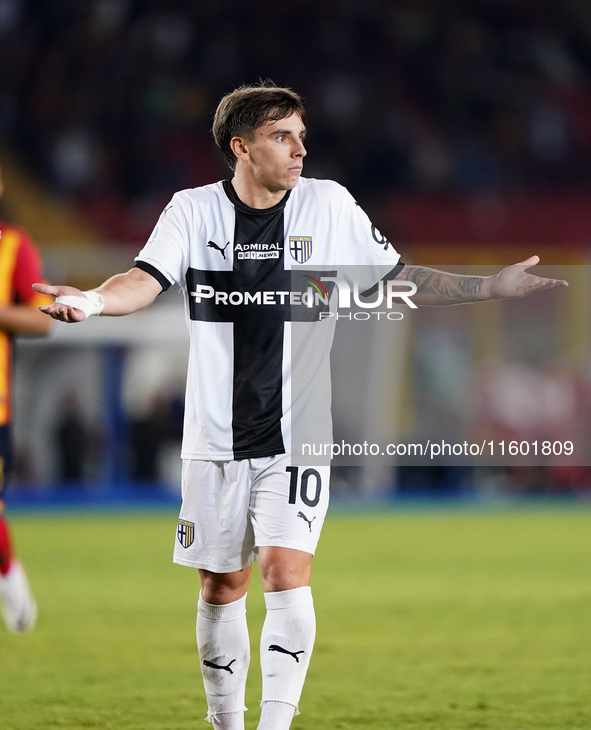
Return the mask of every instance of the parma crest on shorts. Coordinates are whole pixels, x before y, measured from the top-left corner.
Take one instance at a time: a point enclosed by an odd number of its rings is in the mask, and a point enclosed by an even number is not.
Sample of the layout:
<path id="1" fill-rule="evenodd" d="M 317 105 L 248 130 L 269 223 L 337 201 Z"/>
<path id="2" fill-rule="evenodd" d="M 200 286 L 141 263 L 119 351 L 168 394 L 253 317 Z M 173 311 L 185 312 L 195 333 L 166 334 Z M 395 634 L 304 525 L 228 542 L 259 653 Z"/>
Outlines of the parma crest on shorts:
<path id="1" fill-rule="evenodd" d="M 189 521 L 181 520 L 179 518 L 178 525 L 177 534 L 178 540 L 183 547 L 186 548 L 190 547 L 194 540 L 194 523 Z"/>
<path id="2" fill-rule="evenodd" d="M 290 253 L 297 263 L 303 264 L 311 257 L 312 251 L 312 236 L 290 236 L 289 239 Z"/>

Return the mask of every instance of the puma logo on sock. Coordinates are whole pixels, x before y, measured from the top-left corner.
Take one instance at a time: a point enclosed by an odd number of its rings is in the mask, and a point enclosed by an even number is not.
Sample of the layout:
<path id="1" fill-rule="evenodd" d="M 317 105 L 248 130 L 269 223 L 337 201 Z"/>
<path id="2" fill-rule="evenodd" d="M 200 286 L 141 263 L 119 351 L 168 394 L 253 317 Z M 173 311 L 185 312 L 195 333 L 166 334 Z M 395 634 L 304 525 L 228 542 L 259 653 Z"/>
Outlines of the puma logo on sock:
<path id="1" fill-rule="evenodd" d="M 305 520 L 308 524 L 311 533 L 312 529 L 312 523 L 316 518 L 317 517 L 313 517 L 311 521 L 305 516 L 303 512 L 299 511 L 297 516 Z"/>
<path id="2" fill-rule="evenodd" d="M 236 660 L 237 659 L 233 659 L 228 665 L 222 666 L 216 664 L 208 660 L 204 660 L 203 663 L 206 666 L 215 669 L 219 669 L 228 671 L 230 674 L 234 674 L 231 668 L 231 666 Z"/>
<path id="3" fill-rule="evenodd" d="M 268 651 L 275 651 L 286 654 L 291 655 L 295 659 L 297 663 L 299 663 L 299 659 L 297 655 L 305 652 L 302 650 L 295 652 L 291 652 L 285 649 L 278 645 L 273 644 L 269 646 Z"/>

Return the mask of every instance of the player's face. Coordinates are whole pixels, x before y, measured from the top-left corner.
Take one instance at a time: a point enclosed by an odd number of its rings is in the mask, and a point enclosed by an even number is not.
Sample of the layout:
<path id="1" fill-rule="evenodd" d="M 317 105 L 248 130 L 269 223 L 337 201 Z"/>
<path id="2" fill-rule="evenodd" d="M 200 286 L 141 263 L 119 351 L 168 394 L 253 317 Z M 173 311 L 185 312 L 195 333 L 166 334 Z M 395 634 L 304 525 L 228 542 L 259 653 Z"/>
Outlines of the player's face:
<path id="1" fill-rule="evenodd" d="M 249 173 L 257 184 L 263 186 L 273 192 L 284 190 L 289 190 L 295 187 L 302 172 L 303 164 L 303 159 L 307 153 L 303 143 L 306 130 L 299 115 L 294 113 L 288 117 L 268 123 L 256 130 L 251 140 L 244 140 L 244 147 L 249 156 L 245 161 Z"/>

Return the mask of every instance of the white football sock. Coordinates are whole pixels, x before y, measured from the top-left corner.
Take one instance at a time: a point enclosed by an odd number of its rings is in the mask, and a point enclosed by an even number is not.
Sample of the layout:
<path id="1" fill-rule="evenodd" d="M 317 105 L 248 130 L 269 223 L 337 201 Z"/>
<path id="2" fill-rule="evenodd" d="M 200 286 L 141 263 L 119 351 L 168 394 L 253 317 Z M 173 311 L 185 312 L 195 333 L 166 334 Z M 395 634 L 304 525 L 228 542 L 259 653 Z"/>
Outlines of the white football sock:
<path id="1" fill-rule="evenodd" d="M 287 730 L 290 726 L 295 714 L 296 709 L 293 705 L 282 702 L 271 701 L 267 701 L 262 704 L 260 723 L 259 721 L 258 730 Z"/>
<path id="2" fill-rule="evenodd" d="M 262 698 L 262 712 L 258 730 L 288 730 L 294 715 L 299 713 L 297 709 L 313 647 L 315 635 L 315 616 L 310 586 L 294 589 L 264 594 L 267 610 L 266 619 L 262 630 L 260 651 L 263 683 Z"/>
<path id="3" fill-rule="evenodd" d="M 11 561 L 9 570 L 6 575 L 0 575 L 0 607 L 5 624 L 8 630 L 17 634 L 27 633 L 34 628 L 37 618 L 37 606 L 29 585 L 25 571 L 20 562 L 14 557 Z"/>
<path id="4" fill-rule="evenodd" d="M 225 713 L 221 713 L 211 716 L 211 720 L 213 725 L 214 730 L 244 730 L 244 711 L 239 712 Z"/>
<path id="5" fill-rule="evenodd" d="M 250 658 L 250 648 L 246 618 L 246 596 L 232 603 L 223 605 L 215 605 L 205 602 L 200 594 L 198 603 L 197 626 L 197 642 L 208 708 L 207 720 L 213 723 L 215 730 L 244 730 L 245 692 L 246 680 Z"/>

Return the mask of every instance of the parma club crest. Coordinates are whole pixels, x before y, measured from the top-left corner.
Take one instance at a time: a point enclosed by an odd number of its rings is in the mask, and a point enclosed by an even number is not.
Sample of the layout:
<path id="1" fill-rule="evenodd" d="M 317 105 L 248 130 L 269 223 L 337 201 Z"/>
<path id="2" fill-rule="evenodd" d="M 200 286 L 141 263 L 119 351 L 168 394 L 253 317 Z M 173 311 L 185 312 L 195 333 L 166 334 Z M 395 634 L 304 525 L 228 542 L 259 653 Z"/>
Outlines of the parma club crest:
<path id="1" fill-rule="evenodd" d="M 184 548 L 188 548 L 193 543 L 194 539 L 194 524 L 195 523 L 179 519 L 178 523 L 177 536 L 180 543 Z"/>
<path id="2" fill-rule="evenodd" d="M 302 264 L 306 262 L 312 255 L 312 237 L 308 236 L 289 236 L 290 253 L 297 263 Z"/>

